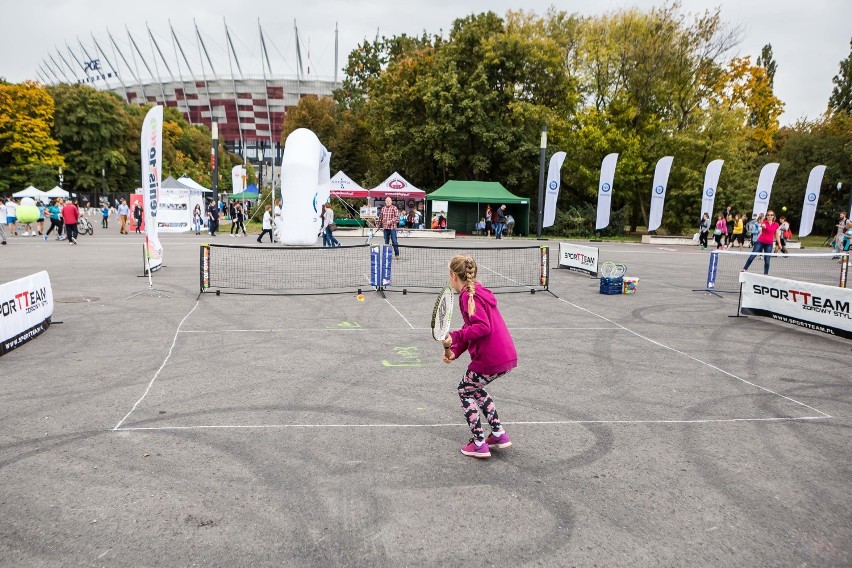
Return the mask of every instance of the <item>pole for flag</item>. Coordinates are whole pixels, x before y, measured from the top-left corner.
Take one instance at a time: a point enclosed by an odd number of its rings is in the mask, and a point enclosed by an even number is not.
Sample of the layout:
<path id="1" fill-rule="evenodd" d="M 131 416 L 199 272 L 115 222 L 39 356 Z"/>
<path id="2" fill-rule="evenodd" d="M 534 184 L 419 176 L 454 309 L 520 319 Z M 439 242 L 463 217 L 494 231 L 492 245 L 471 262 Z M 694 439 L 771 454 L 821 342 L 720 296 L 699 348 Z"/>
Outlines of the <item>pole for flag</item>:
<path id="1" fill-rule="evenodd" d="M 170 297 L 170 291 L 154 288 L 153 284 L 152 273 L 147 253 L 145 249 L 145 245 L 143 243 L 143 253 L 144 273 L 143 278 L 146 274 L 148 278 L 148 286 L 146 289 L 133 293 L 125 299 L 128 300 L 143 294 L 150 294 L 156 297 Z"/>
<path id="2" fill-rule="evenodd" d="M 540 171 L 538 193 L 537 232 L 536 230 L 537 239 L 541 240 L 542 234 L 543 215 L 544 203 L 545 162 L 547 143 L 547 125 L 543 124 L 541 132 L 540 151 Z"/>

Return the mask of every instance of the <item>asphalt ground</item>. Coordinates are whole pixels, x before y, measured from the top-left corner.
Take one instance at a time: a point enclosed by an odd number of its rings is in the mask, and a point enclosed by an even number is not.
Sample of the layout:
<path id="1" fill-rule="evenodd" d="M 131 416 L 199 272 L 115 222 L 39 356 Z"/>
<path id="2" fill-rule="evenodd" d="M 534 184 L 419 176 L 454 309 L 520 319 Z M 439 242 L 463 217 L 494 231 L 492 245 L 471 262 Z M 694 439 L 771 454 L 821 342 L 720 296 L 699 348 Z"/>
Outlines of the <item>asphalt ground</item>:
<path id="1" fill-rule="evenodd" d="M 693 248 L 600 242 L 601 259 L 622 261 L 639 281 L 637 295 L 600 295 L 598 280 L 565 270 L 551 270 L 550 293 L 499 294 L 498 301 L 519 351 L 519 367 L 488 388 L 514 444 L 485 461 L 466 458 L 458 450 L 469 438 L 455 391 L 467 359 L 445 365 L 428 329 L 434 295 L 366 292 L 362 303 L 352 294 L 301 296 L 198 295 L 199 244 L 211 238 L 162 234 L 166 266 L 154 275 L 154 292 L 141 275 L 141 236 L 99 230 L 81 238 L 78 245 L 20 237 L 0 249 L 0 280 L 6 281 L 47 269 L 56 301 L 53 325 L 40 337 L 0 359 L 0 566 L 458 566 L 469 563 L 491 566 L 848 566 L 852 560 L 850 342 L 757 318 L 736 318 L 737 297 L 691 291 L 703 287 L 708 253 Z M 534 243 L 538 241 L 459 238 L 452 245 L 475 247 Z M 252 239 L 219 236 L 216 243 L 256 244 Z M 363 239 L 343 238 L 343 244 L 361 244 Z"/>

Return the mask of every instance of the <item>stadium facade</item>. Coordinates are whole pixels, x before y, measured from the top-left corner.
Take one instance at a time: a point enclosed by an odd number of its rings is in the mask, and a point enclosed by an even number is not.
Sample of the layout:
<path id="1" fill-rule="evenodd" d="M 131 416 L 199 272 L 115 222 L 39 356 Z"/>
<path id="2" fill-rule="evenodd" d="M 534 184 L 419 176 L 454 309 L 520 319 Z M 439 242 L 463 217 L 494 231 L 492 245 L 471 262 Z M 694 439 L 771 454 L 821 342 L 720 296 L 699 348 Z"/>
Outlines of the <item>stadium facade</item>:
<path id="1" fill-rule="evenodd" d="M 337 79 L 337 33 L 335 29 L 334 76 L 323 78 L 310 73 L 310 54 L 307 74 L 301 54 L 303 46 L 294 22 L 296 72 L 292 75 L 275 74 L 267 46 L 273 44 L 258 23 L 259 55 L 241 54 L 235 50 L 231 32 L 226 22 L 224 28 L 224 53 L 220 43 L 212 40 L 194 24 L 191 37 L 169 25 L 167 39 L 146 27 L 146 42 L 126 29 L 126 36 L 106 31 L 106 38 L 97 39 L 93 34 L 89 45 L 78 40 L 76 48 L 65 43 L 65 51 L 59 48 L 42 59 L 37 71 L 40 80 L 46 84 L 81 83 L 117 93 L 129 103 L 141 105 L 154 103 L 177 109 L 190 124 L 218 125 L 219 138 L 229 150 L 256 164 L 280 163 L 282 126 L 285 114 L 305 96 L 330 96 L 340 85 Z M 140 49 L 140 44 L 151 49 Z"/>

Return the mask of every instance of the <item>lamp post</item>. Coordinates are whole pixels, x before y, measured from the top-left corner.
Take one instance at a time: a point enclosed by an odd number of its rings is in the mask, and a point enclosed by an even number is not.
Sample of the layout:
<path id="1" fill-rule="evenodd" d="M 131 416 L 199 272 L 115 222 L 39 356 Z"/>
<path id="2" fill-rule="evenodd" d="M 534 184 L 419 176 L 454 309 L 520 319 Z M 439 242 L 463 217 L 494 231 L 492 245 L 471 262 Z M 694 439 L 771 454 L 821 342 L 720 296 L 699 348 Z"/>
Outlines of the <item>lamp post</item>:
<path id="1" fill-rule="evenodd" d="M 536 230 L 537 239 L 541 239 L 542 233 L 544 198 L 545 170 L 545 162 L 547 143 L 547 127 L 546 124 L 542 126 L 540 146 L 540 171 L 538 191 L 537 232 Z"/>
<path id="2" fill-rule="evenodd" d="M 218 178 L 218 122 L 214 119 L 211 124 L 212 141 L 211 156 L 211 165 L 212 173 L 211 188 L 214 193 L 214 198 L 217 203 L 219 199 Z"/>
<path id="3" fill-rule="evenodd" d="M 104 198 L 104 199 L 108 199 L 107 195 L 107 191 L 108 191 L 105 173 L 105 168 L 102 168 L 102 190 Z M 94 204 L 96 205 L 99 201 L 96 199 Z"/>
<path id="4" fill-rule="evenodd" d="M 59 167 L 58 172 L 59 185 L 60 189 L 62 189 L 64 176 L 63 178 L 63 172 L 62 167 Z"/>

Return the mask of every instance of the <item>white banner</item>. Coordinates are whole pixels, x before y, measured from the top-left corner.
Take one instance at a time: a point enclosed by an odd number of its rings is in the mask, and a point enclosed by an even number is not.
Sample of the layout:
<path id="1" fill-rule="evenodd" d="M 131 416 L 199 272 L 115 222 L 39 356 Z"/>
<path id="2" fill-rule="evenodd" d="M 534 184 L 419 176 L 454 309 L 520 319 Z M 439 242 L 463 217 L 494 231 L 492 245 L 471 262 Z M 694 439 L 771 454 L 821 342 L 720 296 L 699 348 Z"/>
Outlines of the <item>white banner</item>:
<path id="1" fill-rule="evenodd" d="M 601 168 L 597 209 L 596 230 L 604 229 L 609 225 L 610 219 L 611 198 L 613 189 L 614 177 L 615 170 L 618 157 L 618 153 L 613 153 L 606 156 L 602 161 Z"/>
<path id="2" fill-rule="evenodd" d="M 49 277 L 46 270 L 32 275 L 0 285 L 0 356 L 18 347 L 40 335 L 49 327 L 53 312 L 54 302 Z"/>
<path id="3" fill-rule="evenodd" d="M 820 165 L 813 168 L 810 173 L 807 185 L 803 206 L 800 225 L 798 233 L 799 239 L 811 233 L 816 209 L 820 194 L 820 188 L 826 168 L 825 165 Z"/>
<path id="4" fill-rule="evenodd" d="M 780 163 L 768 163 L 761 170 L 755 195 L 752 213 L 763 214 L 767 213 L 773 182 Z"/>
<path id="5" fill-rule="evenodd" d="M 244 191 L 245 187 L 245 183 L 247 172 L 242 165 L 238 165 L 233 167 L 231 171 L 232 183 L 232 193 L 240 193 Z"/>
<path id="6" fill-rule="evenodd" d="M 599 248 L 560 242 L 559 247 L 559 260 L 558 264 L 559 268 L 566 268 L 573 271 L 582 272 L 595 277 L 598 275 Z"/>
<path id="7" fill-rule="evenodd" d="M 163 250 L 158 237 L 157 218 L 162 177 L 162 136 L 163 106 L 153 106 L 146 115 L 142 126 L 141 139 L 141 167 L 143 191 L 143 201 L 145 232 L 145 238 L 144 247 L 149 269 L 153 272 L 161 267 L 163 259 Z"/>
<path id="8" fill-rule="evenodd" d="M 648 231 L 653 231 L 660 227 L 661 223 L 666 191 L 669 175 L 673 160 L 673 156 L 668 156 L 660 159 L 656 165 L 654 178 L 653 182 L 649 218 Z"/>
<path id="9" fill-rule="evenodd" d="M 715 198 L 718 188 L 718 183 L 724 160 L 719 159 L 711 161 L 706 168 L 702 197 L 702 203 L 701 212 L 699 218 L 702 219 L 705 213 L 709 214 L 711 220 L 715 218 L 713 209 Z"/>
<path id="10" fill-rule="evenodd" d="M 544 228 L 552 226 L 555 221 L 557 202 L 561 181 L 561 169 L 567 152 L 556 152 L 550 159 L 548 170 L 546 191 L 542 227 Z"/>
<path id="11" fill-rule="evenodd" d="M 852 290 L 843 288 L 784 279 L 745 272 L 739 274 L 742 285 L 741 302 L 741 313 L 766 317 L 786 323 L 849 339 L 852 339 L 852 314 L 849 309 L 852 304 Z"/>

